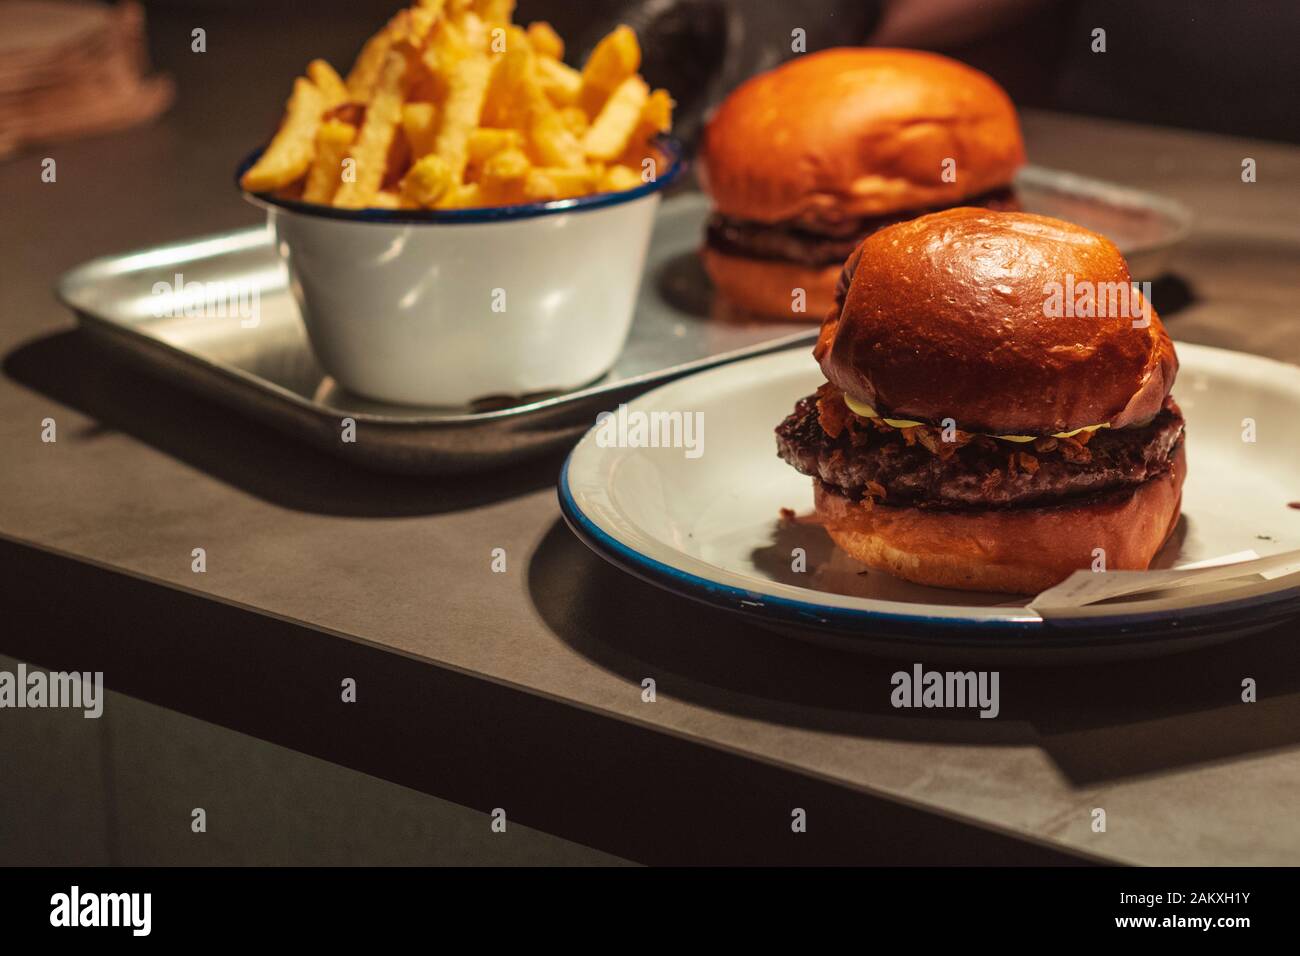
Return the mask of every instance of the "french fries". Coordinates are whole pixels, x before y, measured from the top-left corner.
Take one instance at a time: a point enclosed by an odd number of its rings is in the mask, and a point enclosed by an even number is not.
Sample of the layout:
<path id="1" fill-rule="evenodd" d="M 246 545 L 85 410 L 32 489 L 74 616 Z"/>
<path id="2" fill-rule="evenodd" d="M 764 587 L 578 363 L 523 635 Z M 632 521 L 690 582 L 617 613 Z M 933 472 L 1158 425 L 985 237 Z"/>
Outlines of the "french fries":
<path id="1" fill-rule="evenodd" d="M 392 209 L 397 209 L 404 208 L 404 204 L 401 198 L 397 193 L 386 190 L 380 190 L 373 198 L 371 202 L 371 208 Z"/>
<path id="2" fill-rule="evenodd" d="M 306 202 L 329 204 L 342 182 L 342 164 L 355 137 L 357 131 L 355 127 L 340 120 L 328 120 L 320 126 L 316 139 L 316 154 L 308 174 L 302 198 Z"/>
<path id="3" fill-rule="evenodd" d="M 486 204 L 482 196 L 481 188 L 479 183 L 475 182 L 461 185 L 447 191 L 439 202 L 437 208 L 443 209 L 456 208 L 471 208 L 481 206 Z"/>
<path id="4" fill-rule="evenodd" d="M 641 57 L 639 45 L 632 30 L 622 24 L 601 40 L 594 49 L 581 73 L 581 105 L 591 115 L 597 114 L 610 94 L 625 80 L 638 71 Z"/>
<path id="5" fill-rule="evenodd" d="M 555 61 L 563 60 L 564 50 L 564 42 L 549 23 L 544 21 L 536 21 L 529 24 L 526 31 L 526 37 L 531 47 L 539 56 L 549 58 Z"/>
<path id="6" fill-rule="evenodd" d="M 565 107 L 560 110 L 561 118 L 567 127 L 577 136 L 582 137 L 590 127 L 590 121 L 585 112 L 579 107 Z"/>
<path id="7" fill-rule="evenodd" d="M 447 96 L 438 130 L 434 142 L 434 150 L 447 164 L 454 178 L 459 181 L 462 177 L 468 160 L 467 140 L 471 132 L 478 127 L 492 67 L 486 55 L 475 52 L 454 65 L 448 84 Z"/>
<path id="8" fill-rule="evenodd" d="M 547 94 L 557 105 L 568 106 L 577 102 L 583 90 L 582 73 L 557 60 L 538 55 L 536 66 L 539 81 Z"/>
<path id="9" fill-rule="evenodd" d="M 309 63 L 306 72 L 307 76 L 322 94 L 325 98 L 327 108 L 333 108 L 349 100 L 349 93 L 343 80 L 330 64 L 322 59 L 317 59 Z"/>
<path id="10" fill-rule="evenodd" d="M 480 18 L 490 24 L 509 24 L 512 19 L 515 6 L 515 0 L 477 0 L 474 6 Z"/>
<path id="11" fill-rule="evenodd" d="M 582 146 L 586 156 L 600 160 L 610 161 L 624 152 L 641 117 L 649 98 L 649 89 L 639 75 L 633 75 L 624 80 L 606 101 L 599 114 L 584 135 Z"/>
<path id="12" fill-rule="evenodd" d="M 416 161 L 409 169 L 401 183 L 401 195 L 415 205 L 429 207 L 434 207 L 446 192 L 455 185 L 453 173 L 449 164 L 441 157 L 433 153 Z"/>
<path id="13" fill-rule="evenodd" d="M 621 25 L 599 42 L 581 70 L 562 62 L 566 45 L 550 24 L 538 20 L 523 28 L 512 23 L 515 0 L 417 0 L 397 13 L 365 43 L 345 79 L 324 59 L 313 60 L 295 83 L 281 126 L 262 156 L 240 181 L 245 189 L 346 208 L 443 209 L 542 201 L 637 188 L 654 175 L 649 160 L 659 160 L 654 138 L 671 128 L 673 101 L 665 90 L 651 90 L 638 74 L 642 53 L 633 30 Z"/>
<path id="14" fill-rule="evenodd" d="M 479 167 L 492 156 L 506 149 L 522 150 L 524 143 L 524 135 L 517 129 L 480 128 L 471 132 L 467 141 L 467 147 L 469 162 L 472 166 Z"/>
<path id="15" fill-rule="evenodd" d="M 429 0 L 417 4 L 409 9 L 409 18 L 406 24 L 406 33 L 401 39 L 416 48 L 424 41 L 440 18 L 444 4 L 444 0 Z"/>
<path id="16" fill-rule="evenodd" d="M 485 161 L 479 181 L 482 192 L 485 197 L 495 200 L 497 204 L 523 201 L 523 187 L 531 167 L 529 159 L 520 149 L 505 149 Z"/>
<path id="17" fill-rule="evenodd" d="M 643 180 L 637 172 L 627 166 L 621 165 L 612 165 L 606 169 L 601 178 L 600 186 L 601 190 L 613 192 L 633 189 L 643 185 Z"/>
<path id="18" fill-rule="evenodd" d="M 325 96 L 308 79 L 296 78 L 283 122 L 269 145 L 253 166 L 241 178 L 241 187 L 252 192 L 266 192 L 287 187 L 306 174 L 315 156 L 315 138 L 326 104 Z"/>
<path id="19" fill-rule="evenodd" d="M 346 84 L 351 100 L 364 102 L 369 99 L 384 63 L 386 57 L 393 43 L 393 23 L 389 23 L 366 42 L 347 77 Z"/>
<path id="20" fill-rule="evenodd" d="M 671 128 L 672 111 L 675 104 L 668 92 L 663 89 L 657 89 L 650 93 L 643 110 L 641 120 L 643 127 L 641 131 L 641 138 L 650 138 L 655 134 L 668 132 Z"/>
<path id="21" fill-rule="evenodd" d="M 507 49 L 495 62 L 484 105 L 482 120 L 483 126 L 501 128 L 521 128 L 527 119 L 530 100 L 530 87 L 535 83 L 534 58 L 530 48 L 518 31 L 507 31 Z"/>
<path id="22" fill-rule="evenodd" d="M 402 126 L 413 160 L 418 160 L 433 150 L 434 141 L 436 110 L 432 102 L 417 102 L 405 103 L 402 108 Z"/>
<path id="23" fill-rule="evenodd" d="M 602 171 L 595 167 L 584 166 L 576 169 L 572 168 L 536 167 L 530 169 L 523 183 L 524 197 L 530 201 L 545 201 L 585 195 L 595 190 L 600 180 Z"/>
<path id="24" fill-rule="evenodd" d="M 537 86 L 530 93 L 531 103 L 528 133 L 532 154 L 542 165 L 571 168 L 584 166 L 582 145 L 554 105 L 550 103 Z"/>
<path id="25" fill-rule="evenodd" d="M 349 151 L 349 158 L 354 162 L 351 179 L 345 179 L 334 198 L 334 205 L 347 208 L 363 208 L 376 196 L 385 177 L 386 162 L 401 115 L 402 97 L 401 88 L 407 68 L 407 60 L 400 52 L 389 49 L 372 98 L 367 107 L 364 120 L 355 143 Z"/>

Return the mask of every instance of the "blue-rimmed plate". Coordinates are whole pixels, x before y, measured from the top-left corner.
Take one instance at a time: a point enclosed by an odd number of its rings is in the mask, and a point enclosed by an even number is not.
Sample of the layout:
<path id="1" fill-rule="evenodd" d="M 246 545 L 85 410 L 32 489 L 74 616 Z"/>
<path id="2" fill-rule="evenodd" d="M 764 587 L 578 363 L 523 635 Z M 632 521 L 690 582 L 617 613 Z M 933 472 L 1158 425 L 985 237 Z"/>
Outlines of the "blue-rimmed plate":
<path id="1" fill-rule="evenodd" d="M 978 658 L 1028 662 L 1170 653 L 1258 630 L 1300 613 L 1300 588 L 1289 578 L 1225 586 L 1212 592 L 1171 591 L 1095 605 L 1046 619 L 1025 606 L 1025 598 L 927 588 L 864 569 L 835 548 L 819 527 L 780 520 L 781 508 L 805 514 L 813 509 L 810 482 L 776 457 L 773 429 L 794 405 L 825 380 L 804 347 L 733 363 L 673 382 L 627 403 L 625 415 L 589 431 L 571 454 L 560 478 L 559 499 L 565 518 L 579 537 L 602 556 L 638 577 L 685 596 L 747 615 L 758 625 L 877 653 Z M 1250 550 L 1262 556 L 1300 548 L 1300 485 L 1295 449 L 1300 446 L 1300 368 L 1240 353 L 1186 344 L 1178 346 L 1182 366 L 1175 391 L 1188 422 L 1188 473 L 1181 523 L 1153 566 L 1169 567 Z M 677 418 L 667 417 L 668 447 L 645 447 L 636 425 L 653 412 L 703 424 L 702 431 L 673 428 Z M 1256 441 L 1243 441 L 1243 419 L 1253 419 Z"/>

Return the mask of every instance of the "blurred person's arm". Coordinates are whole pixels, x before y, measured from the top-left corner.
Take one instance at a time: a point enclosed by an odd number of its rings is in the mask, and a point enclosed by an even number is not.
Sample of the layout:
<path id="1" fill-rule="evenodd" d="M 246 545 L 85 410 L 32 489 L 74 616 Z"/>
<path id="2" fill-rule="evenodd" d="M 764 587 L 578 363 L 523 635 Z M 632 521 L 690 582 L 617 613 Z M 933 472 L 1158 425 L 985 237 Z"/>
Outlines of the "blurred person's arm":
<path id="1" fill-rule="evenodd" d="M 963 45 L 1006 29 L 1040 8 L 1051 4 L 1055 0 L 883 0 L 881 17 L 866 43 L 877 46 L 947 49 Z"/>

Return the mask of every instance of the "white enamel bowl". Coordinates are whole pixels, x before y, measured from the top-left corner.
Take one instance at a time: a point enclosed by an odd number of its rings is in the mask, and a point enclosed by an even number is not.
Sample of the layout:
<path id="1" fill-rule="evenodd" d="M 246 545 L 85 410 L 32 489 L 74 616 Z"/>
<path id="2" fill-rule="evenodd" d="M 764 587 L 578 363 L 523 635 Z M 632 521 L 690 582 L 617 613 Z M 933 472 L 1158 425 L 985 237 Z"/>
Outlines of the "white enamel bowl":
<path id="1" fill-rule="evenodd" d="M 247 199 L 264 208 L 309 337 L 321 366 L 347 390 L 378 401 L 430 406 L 463 406 L 488 397 L 519 397 L 579 387 L 597 379 L 613 365 L 627 338 L 661 191 L 680 175 L 684 166 L 676 144 L 668 144 L 669 168 L 657 179 L 632 190 L 536 204 L 457 210 L 347 210 L 245 193 Z M 258 158 L 256 153 L 240 165 L 239 174 Z"/>

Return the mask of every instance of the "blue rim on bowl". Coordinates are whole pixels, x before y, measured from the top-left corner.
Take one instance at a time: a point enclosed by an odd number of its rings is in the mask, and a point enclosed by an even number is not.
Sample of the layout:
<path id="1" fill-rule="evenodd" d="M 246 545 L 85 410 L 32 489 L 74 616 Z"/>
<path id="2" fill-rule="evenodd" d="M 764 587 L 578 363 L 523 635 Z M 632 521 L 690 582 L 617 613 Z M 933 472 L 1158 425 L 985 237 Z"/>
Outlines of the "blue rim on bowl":
<path id="1" fill-rule="evenodd" d="M 358 222 L 392 224 L 412 223 L 459 224 L 511 221 L 560 213 L 588 211 L 633 201 L 666 188 L 681 176 L 687 165 L 680 142 L 671 137 L 661 136 L 654 141 L 669 161 L 669 169 L 653 180 L 633 189 L 616 192 L 600 192 L 579 197 L 532 203 L 439 210 L 419 209 L 347 209 L 277 197 L 267 193 L 251 193 L 238 186 L 242 176 L 260 157 L 266 146 L 260 147 L 245 158 L 235 170 L 235 183 L 247 199 L 257 205 L 278 207 L 305 215 Z"/>

